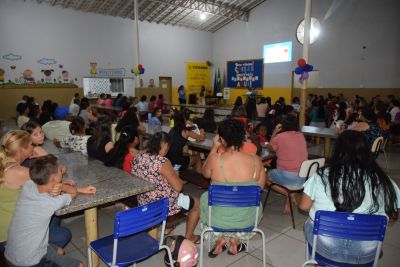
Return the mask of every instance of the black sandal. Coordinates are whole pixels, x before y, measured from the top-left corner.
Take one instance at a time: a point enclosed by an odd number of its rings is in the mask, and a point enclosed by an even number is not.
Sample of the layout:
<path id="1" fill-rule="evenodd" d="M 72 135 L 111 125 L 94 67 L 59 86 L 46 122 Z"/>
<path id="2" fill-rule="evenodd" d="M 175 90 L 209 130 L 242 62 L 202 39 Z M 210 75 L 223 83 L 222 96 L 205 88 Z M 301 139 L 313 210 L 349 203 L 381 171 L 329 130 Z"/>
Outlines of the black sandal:
<path id="1" fill-rule="evenodd" d="M 221 254 L 225 251 L 226 251 L 228 247 L 227 243 L 226 243 L 222 246 L 222 250 L 220 254 L 216 254 L 214 253 L 215 247 L 214 245 L 214 247 L 208 254 L 208 255 L 210 258 L 214 258 Z"/>
<path id="2" fill-rule="evenodd" d="M 239 254 L 239 253 L 247 250 L 247 244 L 240 242 L 237 246 L 237 252 L 238 253 L 234 254 L 229 251 L 228 252 L 229 255 L 235 255 Z"/>

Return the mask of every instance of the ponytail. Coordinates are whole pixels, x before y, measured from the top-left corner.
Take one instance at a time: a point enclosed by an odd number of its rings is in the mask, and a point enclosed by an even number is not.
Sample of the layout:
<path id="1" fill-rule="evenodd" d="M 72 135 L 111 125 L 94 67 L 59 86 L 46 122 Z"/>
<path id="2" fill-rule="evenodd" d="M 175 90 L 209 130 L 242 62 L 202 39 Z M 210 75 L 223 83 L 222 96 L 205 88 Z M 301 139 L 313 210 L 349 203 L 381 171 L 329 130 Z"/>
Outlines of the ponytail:
<path id="1" fill-rule="evenodd" d="M 27 148 L 29 145 L 31 140 L 30 135 L 28 132 L 20 130 L 13 130 L 15 131 L 10 131 L 6 134 L 3 137 L 0 149 L 0 184 L 4 183 L 3 182 L 3 178 L 5 167 L 7 162 L 7 158 L 13 157 L 19 148 Z"/>

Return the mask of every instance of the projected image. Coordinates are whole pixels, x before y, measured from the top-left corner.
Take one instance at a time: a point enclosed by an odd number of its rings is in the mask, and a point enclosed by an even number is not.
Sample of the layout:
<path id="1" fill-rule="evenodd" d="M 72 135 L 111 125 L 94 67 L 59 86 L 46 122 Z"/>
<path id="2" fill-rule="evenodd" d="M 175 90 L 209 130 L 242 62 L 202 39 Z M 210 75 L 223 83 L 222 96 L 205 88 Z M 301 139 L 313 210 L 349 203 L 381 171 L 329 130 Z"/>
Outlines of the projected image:
<path id="1" fill-rule="evenodd" d="M 291 61 L 292 53 L 292 43 L 290 40 L 289 42 L 285 42 L 272 44 L 264 45 L 263 49 L 263 53 L 264 63 L 290 62 Z"/>

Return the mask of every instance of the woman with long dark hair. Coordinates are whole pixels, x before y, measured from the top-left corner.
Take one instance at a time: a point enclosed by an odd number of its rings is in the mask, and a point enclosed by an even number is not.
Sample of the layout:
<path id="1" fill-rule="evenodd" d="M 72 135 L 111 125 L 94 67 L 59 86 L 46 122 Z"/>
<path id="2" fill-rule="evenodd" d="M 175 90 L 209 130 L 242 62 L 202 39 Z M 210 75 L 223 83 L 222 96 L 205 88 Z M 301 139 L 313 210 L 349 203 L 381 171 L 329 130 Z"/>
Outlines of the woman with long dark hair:
<path id="1" fill-rule="evenodd" d="M 331 160 L 304 184 L 304 193 L 298 206 L 303 210 L 308 211 L 310 218 L 306 221 L 305 228 L 307 242 L 312 245 L 313 235 L 313 222 L 316 210 L 322 210 L 368 214 L 385 215 L 391 220 L 397 220 L 400 206 L 400 191 L 398 187 L 382 170 L 371 155 L 369 143 L 363 134 L 356 131 L 349 130 L 342 133 L 336 141 Z M 322 241 L 317 249 L 317 253 L 324 257 L 334 261 L 356 264 L 363 264 L 373 260 L 375 253 L 374 241 L 350 241 L 343 239 L 331 239 L 327 237 L 320 237 Z"/>
<path id="2" fill-rule="evenodd" d="M 183 113 L 178 112 L 174 116 L 174 127 L 170 130 L 169 134 L 171 141 L 170 148 L 166 157 L 171 161 L 173 165 L 180 165 L 182 169 L 192 166 L 195 168 L 196 172 L 201 173 L 201 159 L 199 155 L 192 155 L 188 156 L 183 154 L 183 150 L 188 141 L 189 137 L 195 140 L 201 141 L 205 139 L 204 131 L 201 131 L 199 135 L 195 133 L 191 130 L 186 127 L 186 121 Z"/>
<path id="3" fill-rule="evenodd" d="M 111 166 L 119 168 L 129 173 L 131 173 L 132 168 L 131 163 L 134 158 L 138 153 L 136 147 L 139 143 L 139 136 L 137 130 L 131 126 L 125 126 L 120 133 L 118 141 L 114 145 L 114 146 L 107 154 L 106 161 L 103 163 L 107 166 Z"/>
<path id="4" fill-rule="evenodd" d="M 112 136 L 111 131 L 111 126 L 112 120 L 107 116 L 100 116 L 97 121 L 94 127 L 93 135 L 87 140 L 87 152 L 89 156 L 95 158 L 104 162 L 106 158 L 107 153 L 114 147 L 111 136 Z"/>
<path id="5" fill-rule="evenodd" d="M 140 123 L 138 111 L 136 107 L 132 107 L 126 112 L 122 118 L 118 123 L 116 127 L 116 132 L 121 132 L 124 127 L 129 125 L 141 132 L 145 132 L 145 127 L 142 125 Z"/>

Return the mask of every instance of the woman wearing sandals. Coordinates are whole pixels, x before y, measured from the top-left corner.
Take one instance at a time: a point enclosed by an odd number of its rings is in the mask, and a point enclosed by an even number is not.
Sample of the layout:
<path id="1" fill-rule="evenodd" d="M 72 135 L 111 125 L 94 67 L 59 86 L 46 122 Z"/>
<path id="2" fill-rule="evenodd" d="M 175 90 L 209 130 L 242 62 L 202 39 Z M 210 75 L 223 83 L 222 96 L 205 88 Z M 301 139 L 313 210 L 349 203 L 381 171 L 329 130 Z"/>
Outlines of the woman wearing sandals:
<path id="1" fill-rule="evenodd" d="M 181 212 L 188 213 L 186 227 L 185 237 L 191 241 L 198 244 L 200 239 L 200 235 L 194 235 L 194 231 L 199 219 L 199 199 L 182 194 L 183 183 L 178 174 L 174 169 L 170 161 L 165 157 L 169 149 L 171 142 L 168 134 L 164 132 L 158 132 L 151 137 L 147 144 L 146 149 L 140 152 L 132 161 L 132 174 L 155 185 L 155 190 L 142 194 L 138 195 L 138 204 L 143 205 L 164 198 L 169 198 L 169 209 L 168 216 L 172 216 Z M 167 236 L 174 228 L 166 229 Z"/>
<path id="2" fill-rule="evenodd" d="M 202 172 L 205 177 L 210 177 L 213 184 L 232 185 L 259 185 L 262 190 L 265 186 L 266 176 L 262 162 L 258 156 L 246 153 L 240 150 L 245 139 L 245 131 L 241 122 L 234 119 L 229 119 L 220 123 L 218 130 L 218 134 L 213 138 L 213 146 L 209 155 L 203 167 Z M 254 223 L 255 213 L 255 208 L 235 208 L 215 207 L 212 220 L 214 226 L 225 229 L 245 228 Z M 213 233 L 211 238 L 215 241 L 214 247 L 209 253 L 209 257 L 213 258 L 217 256 L 228 248 L 228 241 L 230 244 L 228 254 L 233 255 L 246 250 L 246 245 L 239 240 L 246 240 L 254 235 L 253 233 L 235 233 L 225 232 L 223 233 Z M 203 228 L 208 222 L 208 193 L 204 192 L 200 201 L 200 218 Z M 223 148 L 224 154 L 218 154 L 218 148 Z"/>

